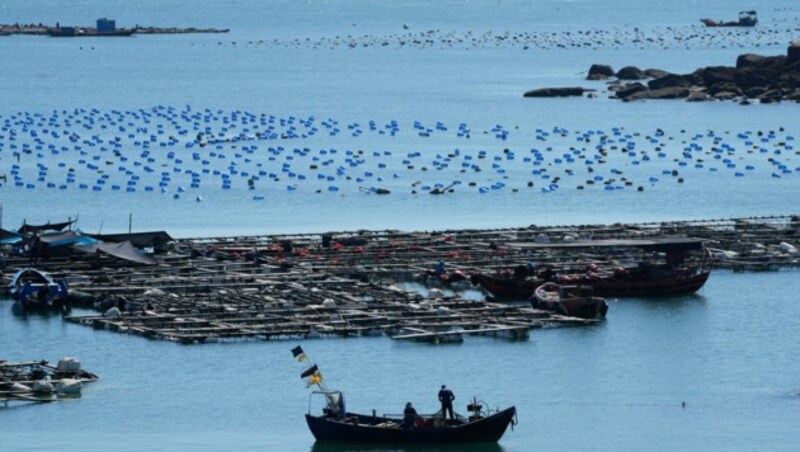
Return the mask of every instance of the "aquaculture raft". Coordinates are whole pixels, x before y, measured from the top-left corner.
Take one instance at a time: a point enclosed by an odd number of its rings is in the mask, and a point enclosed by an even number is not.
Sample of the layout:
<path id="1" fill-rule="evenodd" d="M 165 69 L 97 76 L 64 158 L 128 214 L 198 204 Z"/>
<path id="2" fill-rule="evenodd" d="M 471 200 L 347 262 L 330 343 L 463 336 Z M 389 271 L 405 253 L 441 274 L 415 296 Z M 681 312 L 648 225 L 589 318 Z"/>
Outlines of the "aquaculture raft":
<path id="1" fill-rule="evenodd" d="M 246 339 L 315 338 L 326 336 L 373 336 L 388 335 L 399 340 L 410 339 L 434 342 L 449 342 L 466 334 L 476 334 L 517 338 L 527 337 L 529 329 L 558 324 L 587 324 L 585 320 L 559 316 L 525 306 L 470 301 L 459 297 L 424 298 L 418 294 L 328 275 L 303 275 L 304 283 L 271 279 L 267 275 L 252 274 L 249 278 L 242 276 L 240 289 L 229 285 L 206 293 L 194 292 L 178 293 L 148 290 L 140 297 L 128 296 L 124 313 L 119 316 L 112 306 L 113 315 L 67 317 L 67 320 L 96 328 L 141 335 L 149 338 L 188 343 L 216 342 L 221 340 Z"/>
<path id="2" fill-rule="evenodd" d="M 561 316 L 531 308 L 529 304 L 502 304 L 484 300 L 477 301 L 433 291 L 427 296 L 401 289 L 398 283 L 413 281 L 431 285 L 428 271 L 444 261 L 448 272 L 497 274 L 531 263 L 565 269 L 583 269 L 590 263 L 602 271 L 639 259 L 635 250 L 623 252 L 601 248 L 582 249 L 519 246 L 530 242 L 688 237 L 701 238 L 714 257 L 713 267 L 737 270 L 769 270 L 800 265 L 800 254 L 792 244 L 800 240 L 800 216 L 780 216 L 739 219 L 603 225 L 558 226 L 487 230 L 461 230 L 426 232 L 363 231 L 235 237 L 194 238 L 171 241 L 167 254 L 156 255 L 150 265 L 128 262 L 106 255 L 79 255 L 41 260 L 37 266 L 57 278 L 65 278 L 71 289 L 71 305 L 97 308 L 101 315 L 66 317 L 69 321 L 98 328 L 184 343 L 195 343 L 245 339 L 273 339 L 303 337 L 388 335 L 399 340 L 460 341 L 466 333 L 523 338 L 530 329 L 551 325 L 577 325 L 595 322 Z M 27 259 L 7 258 L 7 271 L 26 266 Z"/>

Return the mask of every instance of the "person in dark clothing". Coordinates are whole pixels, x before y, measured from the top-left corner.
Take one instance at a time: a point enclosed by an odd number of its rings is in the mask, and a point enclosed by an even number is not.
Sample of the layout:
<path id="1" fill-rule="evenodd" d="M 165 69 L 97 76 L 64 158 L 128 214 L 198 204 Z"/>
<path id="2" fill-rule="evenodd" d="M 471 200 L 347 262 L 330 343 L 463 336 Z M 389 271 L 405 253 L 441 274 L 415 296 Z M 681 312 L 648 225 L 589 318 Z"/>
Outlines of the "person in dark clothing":
<path id="1" fill-rule="evenodd" d="M 442 409 L 441 409 L 443 417 L 446 418 L 448 412 L 451 419 L 455 419 L 452 403 L 455 399 L 454 393 L 445 386 L 447 385 L 442 385 L 441 389 L 438 394 L 439 401 L 441 402 Z"/>
<path id="2" fill-rule="evenodd" d="M 417 412 L 413 406 L 411 402 L 408 402 L 405 407 L 403 414 L 404 414 L 403 421 L 400 428 L 408 429 L 412 428 L 415 424 L 416 420 L 418 416 Z"/>

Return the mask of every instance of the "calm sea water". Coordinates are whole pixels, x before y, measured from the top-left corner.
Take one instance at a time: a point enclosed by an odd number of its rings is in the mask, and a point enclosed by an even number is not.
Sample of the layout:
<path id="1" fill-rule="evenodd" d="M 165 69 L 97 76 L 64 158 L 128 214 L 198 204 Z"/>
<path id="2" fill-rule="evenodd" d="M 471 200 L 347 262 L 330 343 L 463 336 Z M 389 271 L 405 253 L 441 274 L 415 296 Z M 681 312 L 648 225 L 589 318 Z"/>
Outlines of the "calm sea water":
<path id="1" fill-rule="evenodd" d="M 686 72 L 708 65 L 732 65 L 740 53 L 780 54 L 797 35 L 797 8 L 782 2 L 663 2 L 577 1 L 323 2 L 217 2 L 199 7 L 193 2 L 8 1 L 0 5 L 0 22 L 88 24 L 105 15 L 124 25 L 231 27 L 229 35 L 138 36 L 128 39 L 53 39 L 42 37 L 0 37 L 3 88 L 0 92 L 0 156 L 2 227 L 76 217 L 83 230 L 123 231 L 131 214 L 135 230 L 164 229 L 177 237 L 368 228 L 427 229 L 662 220 L 795 213 L 798 172 L 796 104 L 742 106 L 731 103 L 642 102 L 629 104 L 607 99 L 604 83 L 582 80 L 593 62 Z M 789 450 L 797 443 L 797 307 L 791 296 L 798 284 L 794 271 L 769 274 L 715 274 L 700 295 L 674 299 L 613 301 L 608 322 L 596 328 L 536 331 L 525 343 L 473 338 L 458 346 L 431 347 L 372 338 L 305 342 L 333 385 L 347 391 L 352 409 L 397 411 L 407 399 L 433 411 L 437 385 L 447 381 L 462 402 L 474 394 L 497 406 L 517 405 L 522 423 L 501 442 L 501 450 L 708 450 Z M 0 411 L 0 449 L 246 449 L 309 450 L 314 444 L 303 422 L 307 395 L 285 342 L 176 346 L 69 325 L 57 317 L 14 317 L 8 301 L 0 304 L 0 357 L 17 360 L 75 356 L 103 378 L 75 402 Z M 186 148 L 199 130 L 230 136 L 261 128 L 260 122 L 241 124 L 244 114 L 274 119 L 275 138 Z M 730 19 L 743 7 L 758 9 L 763 25 L 755 30 L 708 30 L 697 27 L 699 17 Z M 545 86 L 582 86 L 599 89 L 597 99 L 522 99 L 525 90 Z M 422 188 L 455 183 L 455 193 L 433 198 Z M 390 187 L 392 194 L 381 198 L 358 190 L 372 186 Z M 606 164 L 597 162 L 601 136 L 608 136 Z"/>
<path id="2" fill-rule="evenodd" d="M 715 273 L 700 294 L 656 300 L 611 300 L 608 321 L 599 327 L 535 330 L 527 341 L 511 342 L 499 339 L 467 338 L 463 344 L 442 346 L 394 342 L 387 338 L 303 341 L 302 346 L 322 370 L 329 386 L 344 390 L 351 410 L 397 413 L 407 401 L 413 401 L 421 412 L 435 412 L 437 387 L 444 382 L 454 389 L 460 410 L 474 395 L 493 407 L 518 406 L 520 424 L 505 435 L 497 450 L 794 450 L 800 437 L 796 427 L 799 385 L 795 358 L 800 348 L 795 338 L 800 310 L 789 289 L 796 284 L 796 272 L 735 274 Z M 89 450 L 193 449 L 330 450 L 313 444 L 302 417 L 308 408 L 308 390 L 298 377 L 303 366 L 293 360 L 289 350 L 297 342 L 285 341 L 184 346 L 141 339 L 64 323 L 59 317 L 14 317 L 7 301 L 0 308 L 0 338 L 6 358 L 21 359 L 78 355 L 85 367 L 101 375 L 101 381 L 85 387 L 82 399 L 49 405 L 1 410 L 4 450 L 79 448 Z"/>

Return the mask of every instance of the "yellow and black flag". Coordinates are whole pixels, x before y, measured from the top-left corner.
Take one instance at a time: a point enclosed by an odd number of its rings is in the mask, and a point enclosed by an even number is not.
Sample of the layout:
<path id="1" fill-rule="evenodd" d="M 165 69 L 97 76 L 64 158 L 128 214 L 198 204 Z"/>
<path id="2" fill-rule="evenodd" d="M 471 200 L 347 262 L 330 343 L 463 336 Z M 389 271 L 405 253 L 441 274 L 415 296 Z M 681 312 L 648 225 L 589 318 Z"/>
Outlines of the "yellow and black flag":
<path id="1" fill-rule="evenodd" d="M 313 376 L 319 373 L 319 371 L 317 365 L 315 364 L 301 373 L 301 379 L 302 379 Z"/>
<path id="2" fill-rule="evenodd" d="M 292 351 L 293 356 L 299 361 L 302 362 L 307 360 L 307 357 L 300 345 L 292 349 Z"/>

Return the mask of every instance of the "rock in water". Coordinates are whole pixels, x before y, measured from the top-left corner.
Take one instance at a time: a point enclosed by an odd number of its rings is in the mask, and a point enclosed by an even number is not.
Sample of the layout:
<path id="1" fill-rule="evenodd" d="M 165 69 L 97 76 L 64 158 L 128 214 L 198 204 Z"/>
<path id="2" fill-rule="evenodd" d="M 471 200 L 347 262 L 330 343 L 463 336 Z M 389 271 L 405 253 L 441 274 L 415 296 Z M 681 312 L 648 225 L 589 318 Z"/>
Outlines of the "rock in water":
<path id="1" fill-rule="evenodd" d="M 549 88 L 542 88 L 530 90 L 524 93 L 524 97 L 557 97 L 578 96 L 582 96 L 585 91 L 591 91 L 580 87 L 551 87 Z"/>
<path id="2" fill-rule="evenodd" d="M 647 78 L 642 70 L 634 66 L 626 66 L 621 69 L 616 73 L 616 77 L 621 80 L 639 80 Z"/>
<path id="3" fill-rule="evenodd" d="M 630 100 L 651 99 L 672 99 L 685 98 L 689 96 L 690 92 L 689 88 L 685 87 L 670 87 L 653 90 L 640 91 L 626 98 Z"/>
<path id="4" fill-rule="evenodd" d="M 604 80 L 610 77 L 613 77 L 615 73 L 611 67 L 607 65 L 594 64 L 590 67 L 586 80 Z"/>
<path id="5" fill-rule="evenodd" d="M 789 46 L 787 51 L 787 55 L 786 64 L 788 65 L 792 65 L 796 63 L 800 62 L 800 41 L 796 41 Z"/>
<path id="6" fill-rule="evenodd" d="M 637 93 L 647 90 L 647 87 L 641 83 L 637 82 L 633 83 L 627 84 L 616 91 L 616 96 L 623 99 L 627 98 Z"/>
<path id="7" fill-rule="evenodd" d="M 664 76 L 657 78 L 648 82 L 648 87 L 652 90 L 670 87 L 688 87 L 691 85 L 688 80 L 681 76 L 676 74 L 669 74 Z"/>

